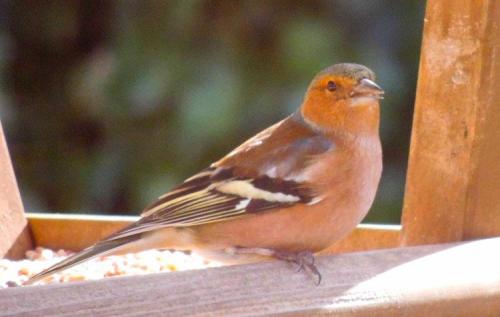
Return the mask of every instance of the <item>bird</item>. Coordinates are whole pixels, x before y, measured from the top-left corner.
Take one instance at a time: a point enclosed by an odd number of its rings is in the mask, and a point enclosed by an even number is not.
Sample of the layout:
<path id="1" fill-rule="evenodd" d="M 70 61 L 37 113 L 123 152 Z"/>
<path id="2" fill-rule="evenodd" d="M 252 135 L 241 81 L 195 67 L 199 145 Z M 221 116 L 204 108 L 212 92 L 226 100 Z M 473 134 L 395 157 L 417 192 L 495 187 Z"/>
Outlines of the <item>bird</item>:
<path id="1" fill-rule="evenodd" d="M 294 263 L 316 276 L 320 284 L 321 275 L 314 262 L 315 255 L 345 236 L 357 226 L 369 211 L 376 195 L 382 171 L 382 149 L 379 135 L 380 113 L 379 103 L 385 92 L 376 84 L 374 72 L 365 66 L 353 63 L 339 63 L 325 68 L 313 78 L 298 109 L 286 118 L 257 134 L 205 169 L 176 186 L 143 210 L 138 221 L 31 277 L 24 285 L 30 285 L 48 276 L 79 264 L 97 256 L 131 253 L 151 249 L 191 250 L 207 258 L 230 264 L 247 263 L 273 258 Z"/>

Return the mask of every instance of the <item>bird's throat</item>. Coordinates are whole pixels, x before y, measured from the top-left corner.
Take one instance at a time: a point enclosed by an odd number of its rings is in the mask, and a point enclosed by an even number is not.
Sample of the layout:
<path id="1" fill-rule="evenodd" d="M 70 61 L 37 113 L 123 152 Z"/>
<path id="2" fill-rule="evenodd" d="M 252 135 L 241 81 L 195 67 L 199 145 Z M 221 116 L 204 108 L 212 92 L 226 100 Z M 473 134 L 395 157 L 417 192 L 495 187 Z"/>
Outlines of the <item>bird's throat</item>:
<path id="1" fill-rule="evenodd" d="M 300 112 L 304 121 L 312 128 L 326 134 L 334 133 L 339 134 L 368 135 L 378 135 L 380 118 L 379 101 L 372 98 L 368 98 L 365 100 L 356 100 L 356 104 L 352 105 L 350 103 L 351 101 L 344 100 L 338 101 L 332 104 L 320 104 L 309 101 L 304 102 Z"/>

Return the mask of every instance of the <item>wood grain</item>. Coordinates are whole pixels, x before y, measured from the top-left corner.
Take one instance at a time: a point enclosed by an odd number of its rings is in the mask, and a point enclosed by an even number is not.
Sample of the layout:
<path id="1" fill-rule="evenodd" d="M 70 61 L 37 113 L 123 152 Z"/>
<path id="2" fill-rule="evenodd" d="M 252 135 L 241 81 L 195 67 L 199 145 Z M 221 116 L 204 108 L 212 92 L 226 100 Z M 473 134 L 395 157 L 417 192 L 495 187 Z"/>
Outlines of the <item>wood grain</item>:
<path id="1" fill-rule="evenodd" d="M 427 5 L 411 145 L 403 214 L 403 244 L 408 245 L 448 242 L 474 238 L 500 235 L 500 149 L 500 31 L 500 1 L 450 0 L 428 0 Z"/>
<path id="2" fill-rule="evenodd" d="M 426 246 L 346 254 L 318 258 L 317 264 L 323 275 L 323 283 L 317 287 L 310 276 L 283 262 L 277 261 L 247 265 L 202 270 L 129 277 L 117 277 L 97 281 L 77 282 L 55 285 L 22 287 L 0 290 L 0 316 L 216 316 L 261 316 L 266 315 L 351 316 L 498 316 L 500 309 L 500 257 L 492 255 L 492 250 L 500 250 L 500 237 L 455 244 Z"/>
<path id="3" fill-rule="evenodd" d="M 21 199 L 6 143 L 1 124 L 0 125 L 0 238 L 0 259 L 8 252 L 10 258 L 18 258 L 23 256 L 25 250 L 31 247 L 31 241 L 27 227 L 27 222 L 25 218 L 23 205 Z"/>

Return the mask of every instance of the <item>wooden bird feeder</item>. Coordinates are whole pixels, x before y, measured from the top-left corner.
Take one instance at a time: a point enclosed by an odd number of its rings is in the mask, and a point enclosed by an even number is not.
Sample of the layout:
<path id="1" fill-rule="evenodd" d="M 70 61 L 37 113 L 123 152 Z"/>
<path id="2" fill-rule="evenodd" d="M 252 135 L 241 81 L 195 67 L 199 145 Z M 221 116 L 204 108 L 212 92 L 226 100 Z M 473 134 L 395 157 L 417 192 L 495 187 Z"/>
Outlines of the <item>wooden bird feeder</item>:
<path id="1" fill-rule="evenodd" d="M 0 316 L 112 315 L 129 316 L 148 315 L 173 316 L 266 315 L 270 314 L 327 316 L 500 316 L 500 236 L 500 205 L 500 1 L 429 0 L 427 4 L 403 212 L 402 225 L 361 225 L 345 239 L 331 246 L 317 262 L 323 276 L 323 284 L 315 286 L 306 275 L 294 274 L 286 264 L 278 261 L 193 271 L 156 274 L 53 285 L 0 289 Z M 4 138 L 0 130 L 0 253 L 14 259 L 33 246 L 79 250 L 133 221 L 135 217 L 80 216 L 31 214 L 25 216 Z"/>

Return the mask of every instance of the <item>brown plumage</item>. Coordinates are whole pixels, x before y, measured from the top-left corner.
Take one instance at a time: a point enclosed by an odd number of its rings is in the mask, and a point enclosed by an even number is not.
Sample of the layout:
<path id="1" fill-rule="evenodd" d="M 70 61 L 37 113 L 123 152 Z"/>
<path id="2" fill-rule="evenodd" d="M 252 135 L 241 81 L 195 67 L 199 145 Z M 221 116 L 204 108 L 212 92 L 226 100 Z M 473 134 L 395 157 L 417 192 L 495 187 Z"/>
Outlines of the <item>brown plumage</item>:
<path id="1" fill-rule="evenodd" d="M 379 134 L 379 100 L 384 92 L 374 83 L 374 73 L 364 66 L 353 64 L 336 64 L 322 71 L 313 80 L 298 111 L 247 141 L 223 158 L 170 191 L 144 210 L 139 221 L 73 256 L 34 276 L 28 284 L 99 255 L 123 253 L 155 248 L 194 250 L 206 256 L 233 263 L 250 262 L 267 256 L 295 262 L 319 276 L 311 254 L 324 249 L 350 232 L 367 213 L 374 199 L 382 169 L 382 155 Z"/>

